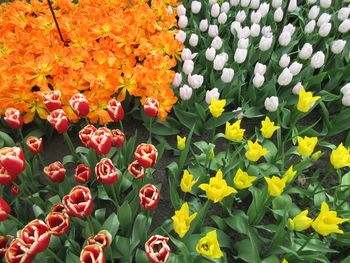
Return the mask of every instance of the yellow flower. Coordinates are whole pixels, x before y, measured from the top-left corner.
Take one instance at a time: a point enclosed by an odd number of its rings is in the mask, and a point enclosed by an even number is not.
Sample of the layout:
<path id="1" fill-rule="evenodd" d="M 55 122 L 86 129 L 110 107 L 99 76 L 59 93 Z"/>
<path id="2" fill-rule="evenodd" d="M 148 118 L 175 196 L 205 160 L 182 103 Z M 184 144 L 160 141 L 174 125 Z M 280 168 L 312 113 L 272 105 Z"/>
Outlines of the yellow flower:
<path id="1" fill-rule="evenodd" d="M 321 206 L 321 210 L 319 215 L 317 217 L 312 224 L 312 228 L 317 232 L 323 236 L 326 236 L 332 233 L 344 234 L 343 230 L 339 229 L 339 228 L 338 224 L 342 224 L 350 219 L 345 219 L 337 217 L 337 212 L 335 211 L 330 211 L 327 203 L 323 202 Z"/>
<path id="2" fill-rule="evenodd" d="M 192 214 L 190 217 L 189 212 L 189 207 L 187 202 L 185 202 L 180 209 L 180 210 L 175 211 L 175 215 L 173 217 L 172 215 L 173 224 L 173 228 L 174 230 L 181 238 L 185 236 L 185 235 L 188 231 L 190 227 L 191 222 L 194 220 L 197 215 L 197 212 Z"/>
<path id="3" fill-rule="evenodd" d="M 287 179 L 286 177 L 282 178 L 282 179 L 276 176 L 271 177 L 273 178 L 265 177 L 264 177 L 268 185 L 268 194 L 271 196 L 275 197 L 281 195 L 282 191 L 283 192 L 286 185 L 286 181 Z"/>
<path id="4" fill-rule="evenodd" d="M 281 263 L 287 263 L 289 262 L 285 259 L 283 259 Z"/>
<path id="5" fill-rule="evenodd" d="M 224 111 L 224 108 L 226 104 L 226 99 L 220 100 L 213 98 L 211 101 L 209 108 L 210 111 L 213 117 L 217 118 L 221 116 Z"/>
<path id="6" fill-rule="evenodd" d="M 248 173 L 243 171 L 239 168 L 235 175 L 234 180 L 234 184 L 237 189 L 242 189 L 249 188 L 251 185 L 252 187 L 252 182 L 253 182 L 258 178 L 255 176 L 249 176 Z"/>
<path id="7" fill-rule="evenodd" d="M 315 102 L 320 99 L 320 96 L 317 96 L 313 97 L 312 92 L 306 92 L 304 88 L 302 87 L 301 86 L 299 93 L 299 99 L 297 105 L 297 109 L 301 112 L 308 112 Z"/>
<path id="8" fill-rule="evenodd" d="M 296 174 L 296 171 L 293 170 L 293 165 L 291 165 L 288 170 L 287 170 L 283 176 L 283 178 L 286 178 L 286 182 L 288 183 L 291 182 Z"/>
<path id="9" fill-rule="evenodd" d="M 310 217 L 306 216 L 308 215 L 308 210 L 305 210 L 301 212 L 292 219 L 293 218 L 288 218 L 288 227 L 290 230 L 299 231 L 303 231 L 309 228 L 311 225 L 313 221 Z"/>
<path id="10" fill-rule="evenodd" d="M 322 154 L 322 152 L 320 151 L 316 151 L 318 152 L 313 153 L 311 157 L 311 158 L 313 161 L 317 161 L 320 157 Z"/>
<path id="11" fill-rule="evenodd" d="M 261 132 L 263 137 L 267 139 L 271 138 L 274 132 L 280 128 L 279 126 L 275 126 L 275 123 L 271 121 L 269 117 L 267 115 L 265 119 L 266 120 L 261 121 L 262 126 L 260 130 Z"/>
<path id="12" fill-rule="evenodd" d="M 342 142 L 335 150 L 332 150 L 330 157 L 330 161 L 334 168 L 339 169 L 337 168 L 342 168 L 350 165 L 350 149 L 343 146 Z"/>
<path id="13" fill-rule="evenodd" d="M 220 201 L 225 197 L 233 193 L 237 193 L 237 191 L 232 187 L 228 186 L 226 182 L 223 178 L 222 170 L 218 170 L 215 177 L 210 178 L 209 183 L 210 184 L 203 184 L 199 185 L 199 188 L 206 192 L 207 198 L 211 200 L 215 203 L 219 202 Z"/>
<path id="14" fill-rule="evenodd" d="M 182 137 L 178 135 L 177 136 L 177 148 L 180 150 L 184 150 L 186 145 L 186 139 L 185 135 L 184 137 Z"/>
<path id="15" fill-rule="evenodd" d="M 223 254 L 220 248 L 220 246 L 217 239 L 217 235 L 216 230 L 207 233 L 204 237 L 199 240 L 196 246 L 196 248 L 197 252 L 204 256 L 211 258 L 219 258 L 223 256 Z"/>
<path id="16" fill-rule="evenodd" d="M 256 140 L 254 144 L 251 140 L 248 140 L 248 149 L 245 155 L 247 159 L 254 162 L 257 161 L 263 156 L 269 152 L 259 144 Z"/>
<path id="17" fill-rule="evenodd" d="M 193 185 L 198 181 L 198 177 L 196 180 L 193 180 L 193 178 L 192 174 L 190 174 L 188 170 L 184 170 L 182 178 L 180 183 L 180 187 L 182 191 L 186 193 L 187 192 L 191 192 L 192 190 Z"/>
<path id="18" fill-rule="evenodd" d="M 304 136 L 304 138 L 303 138 L 299 136 L 297 138 L 298 144 L 297 151 L 301 156 L 305 157 L 309 157 L 313 152 L 316 145 L 318 141 L 318 138 L 316 137 L 310 137 Z"/>
<path id="19" fill-rule="evenodd" d="M 242 129 L 240 128 L 241 120 L 237 120 L 235 123 L 231 124 L 228 122 L 226 122 L 225 134 L 225 138 L 228 140 L 238 142 L 242 140 L 244 135 L 245 129 Z"/>

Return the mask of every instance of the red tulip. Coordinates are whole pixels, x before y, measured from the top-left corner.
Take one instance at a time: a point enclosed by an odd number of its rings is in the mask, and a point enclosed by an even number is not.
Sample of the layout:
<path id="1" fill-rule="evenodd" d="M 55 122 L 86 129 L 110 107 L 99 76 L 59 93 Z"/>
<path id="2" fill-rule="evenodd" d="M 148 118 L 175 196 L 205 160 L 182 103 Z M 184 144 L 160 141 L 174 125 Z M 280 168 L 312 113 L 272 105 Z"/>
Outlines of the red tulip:
<path id="1" fill-rule="evenodd" d="M 85 246 L 81 252 L 80 259 L 80 263 L 105 263 L 105 256 L 101 246 L 96 244 L 92 245 L 89 245 Z"/>
<path id="2" fill-rule="evenodd" d="M 7 147 L 0 149 L 0 161 L 5 170 L 12 176 L 16 176 L 25 170 L 25 166 L 26 164 L 24 154 L 21 148 L 17 147 Z"/>
<path id="3" fill-rule="evenodd" d="M 52 205 L 51 210 L 51 212 L 57 212 L 62 213 L 66 212 L 66 210 L 63 204 L 59 203 Z"/>
<path id="4" fill-rule="evenodd" d="M 161 236 L 162 235 L 153 235 L 145 244 L 145 251 L 147 256 L 152 263 L 165 263 L 169 257 L 170 255 L 171 250 L 167 243 L 169 239 L 169 238 Z"/>
<path id="5" fill-rule="evenodd" d="M 141 179 L 144 178 L 145 174 L 144 168 L 141 166 L 137 160 L 135 160 L 130 164 L 128 168 L 128 172 L 132 175 L 137 179 Z"/>
<path id="6" fill-rule="evenodd" d="M 89 215 L 93 212 L 93 202 L 90 190 L 86 187 L 82 186 L 75 186 L 70 192 L 69 194 L 63 197 L 63 204 L 69 215 L 81 218 L 83 218 Z"/>
<path id="7" fill-rule="evenodd" d="M 111 129 L 112 137 L 112 146 L 117 148 L 121 148 L 123 145 L 125 141 L 125 137 L 124 132 L 118 129 L 113 129 L 112 131 Z"/>
<path id="8" fill-rule="evenodd" d="M 93 134 L 97 129 L 93 125 L 89 124 L 88 123 L 79 133 L 79 135 L 80 139 L 85 146 L 86 147 L 90 147 L 90 143 L 91 137 Z"/>
<path id="9" fill-rule="evenodd" d="M 98 181 L 104 184 L 113 184 L 117 182 L 119 177 L 118 171 L 117 170 L 110 159 L 106 158 L 104 158 L 98 163 L 97 163 L 95 167 L 95 171 L 97 178 Z"/>
<path id="10" fill-rule="evenodd" d="M 22 115 L 19 110 L 18 110 L 14 108 L 7 108 L 4 114 L 5 115 L 4 119 L 9 126 L 15 129 L 19 129 L 23 124 L 23 119 Z"/>
<path id="11" fill-rule="evenodd" d="M 87 165 L 83 164 L 80 164 L 76 167 L 74 175 L 76 181 L 83 184 L 87 183 L 92 177 L 92 174 L 90 169 Z"/>
<path id="12" fill-rule="evenodd" d="M 80 117 L 85 117 L 88 115 L 89 111 L 89 103 L 87 99 L 85 98 L 83 94 L 79 93 L 75 94 L 74 94 L 69 101 L 69 103 L 71 107 L 75 113 L 77 115 Z"/>
<path id="13" fill-rule="evenodd" d="M 141 188 L 139 192 L 140 205 L 144 208 L 148 210 L 154 210 L 156 207 L 160 198 L 158 189 L 153 185 L 151 184 L 147 184 Z"/>
<path id="14" fill-rule="evenodd" d="M 68 232 L 70 223 L 70 218 L 68 214 L 66 213 L 54 212 L 50 212 L 47 216 L 45 220 L 46 223 L 49 229 L 50 233 L 56 235 L 56 236 L 60 236 Z"/>
<path id="15" fill-rule="evenodd" d="M 19 195 L 21 191 L 20 187 L 19 186 L 14 184 L 14 185 L 11 186 L 11 194 L 15 196 Z"/>
<path id="16" fill-rule="evenodd" d="M 64 181 L 66 172 L 66 170 L 61 162 L 57 161 L 53 163 L 52 163 L 48 166 L 44 167 L 44 173 L 48 176 L 51 181 L 59 183 Z"/>
<path id="17" fill-rule="evenodd" d="M 39 138 L 35 136 L 29 136 L 27 139 L 27 140 L 26 144 L 29 150 L 32 154 L 37 154 L 42 152 L 43 150 L 43 143 L 42 138 Z"/>
<path id="18" fill-rule="evenodd" d="M 156 117 L 158 113 L 159 105 L 159 101 L 153 98 L 146 98 L 144 106 L 144 110 L 146 114 L 150 117 Z"/>
<path id="19" fill-rule="evenodd" d="M 43 100 L 43 102 L 49 112 L 52 112 L 58 109 L 60 109 L 62 108 L 61 99 L 61 92 L 58 90 L 52 90 L 54 91 L 43 92 L 41 93 Z"/>
<path id="20" fill-rule="evenodd" d="M 16 179 L 16 176 L 11 176 L 3 166 L 0 161 L 0 185 L 8 185 L 12 183 L 12 181 Z"/>
<path id="21" fill-rule="evenodd" d="M 36 255 L 34 254 L 30 254 L 29 251 L 30 248 L 29 245 L 19 238 L 15 238 L 10 244 L 7 250 L 6 251 L 5 256 L 6 262 L 11 263 L 31 263 L 34 259 Z"/>
<path id="22" fill-rule="evenodd" d="M 5 255 L 7 249 L 9 244 L 8 245 L 8 240 L 6 236 L 0 236 L 0 258 L 4 255 Z"/>
<path id="23" fill-rule="evenodd" d="M 112 237 L 110 233 L 106 230 L 100 230 L 98 234 L 93 237 L 89 237 L 87 242 L 88 242 L 89 246 L 90 245 L 96 244 L 99 245 L 104 249 L 109 246 L 112 242 Z"/>
<path id="24" fill-rule="evenodd" d="M 11 211 L 11 209 L 7 202 L 1 197 L 0 198 L 0 222 L 3 221 L 5 221 L 8 217 L 8 215 Z"/>
<path id="25" fill-rule="evenodd" d="M 42 220 L 36 219 L 27 224 L 22 230 L 18 231 L 17 236 L 18 238 L 22 239 L 24 243 L 26 243 L 29 247 L 29 249 L 28 253 L 31 254 L 37 254 L 46 250 L 50 242 L 51 234 L 50 234 L 48 226 Z"/>
<path id="26" fill-rule="evenodd" d="M 98 129 L 92 134 L 90 142 L 90 147 L 91 147 L 95 150 L 98 155 L 108 154 L 112 146 L 112 136 L 111 132 L 108 128 L 104 127 L 102 127 Z"/>
<path id="27" fill-rule="evenodd" d="M 152 167 L 155 165 L 157 158 L 158 152 L 154 145 L 150 144 L 146 144 L 142 143 L 136 148 L 135 153 L 135 157 L 136 159 L 142 167 L 147 168 Z"/>
<path id="28" fill-rule="evenodd" d="M 116 121 L 120 121 L 124 119 L 124 110 L 120 102 L 113 98 L 108 103 L 107 107 L 107 111 L 112 120 L 118 122 Z"/>
<path id="29" fill-rule="evenodd" d="M 57 109 L 53 111 L 47 117 L 47 119 L 50 123 L 56 130 L 59 133 L 63 133 L 68 131 L 69 125 L 67 117 L 65 113 L 62 109 Z"/>

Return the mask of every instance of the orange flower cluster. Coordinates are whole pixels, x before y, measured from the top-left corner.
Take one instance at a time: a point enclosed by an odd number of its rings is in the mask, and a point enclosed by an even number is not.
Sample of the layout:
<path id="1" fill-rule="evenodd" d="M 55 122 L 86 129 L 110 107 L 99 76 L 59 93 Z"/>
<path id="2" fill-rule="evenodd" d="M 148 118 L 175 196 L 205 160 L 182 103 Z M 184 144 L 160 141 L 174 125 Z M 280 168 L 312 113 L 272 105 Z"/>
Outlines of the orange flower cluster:
<path id="1" fill-rule="evenodd" d="M 42 102 L 41 92 L 56 89 L 61 90 L 63 108 L 70 120 L 74 121 L 79 120 L 70 107 L 68 101 L 73 94 L 80 92 L 88 99 L 90 106 L 89 118 L 91 122 L 107 123 L 111 120 L 106 110 L 107 102 L 116 95 L 121 102 L 125 97 L 127 92 L 131 95 L 140 97 L 143 104 L 146 97 L 156 98 L 160 103 L 158 118 L 165 119 L 177 99 L 170 86 L 175 73 L 171 70 L 176 64 L 176 60 L 183 47 L 175 38 L 176 16 L 168 10 L 177 6 L 176 0 L 79 0 L 78 5 L 68 0 L 57 0 L 52 3 L 65 43 L 61 41 L 47 2 L 35 0 L 30 2 L 17 0 L 11 3 L 0 4 L 0 115 L 9 107 L 14 107 L 25 113 L 24 119 L 25 123 L 31 122 L 37 112 L 41 118 L 46 118 L 47 112 Z"/>

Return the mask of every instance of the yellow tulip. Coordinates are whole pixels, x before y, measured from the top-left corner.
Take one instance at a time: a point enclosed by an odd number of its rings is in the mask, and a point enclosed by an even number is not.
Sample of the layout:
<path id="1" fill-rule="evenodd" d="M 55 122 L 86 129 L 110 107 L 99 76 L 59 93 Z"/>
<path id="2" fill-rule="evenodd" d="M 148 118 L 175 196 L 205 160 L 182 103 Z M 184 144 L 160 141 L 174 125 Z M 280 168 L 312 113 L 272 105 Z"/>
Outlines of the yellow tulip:
<path id="1" fill-rule="evenodd" d="M 211 101 L 210 106 L 209 104 L 209 109 L 213 117 L 216 118 L 220 117 L 224 111 L 224 108 L 226 104 L 226 99 L 220 100 L 213 98 Z"/>
<path id="2" fill-rule="evenodd" d="M 288 183 L 291 182 L 296 174 L 296 171 L 293 170 L 293 165 L 291 165 L 288 170 L 287 170 L 283 176 L 283 178 L 286 178 L 286 182 Z"/>
<path id="3" fill-rule="evenodd" d="M 275 126 L 275 123 L 271 121 L 269 117 L 267 115 L 265 119 L 266 120 L 261 121 L 261 124 L 262 126 L 260 130 L 261 132 L 263 137 L 267 139 L 271 138 L 274 132 L 280 128 L 279 126 Z"/>
<path id="4" fill-rule="evenodd" d="M 193 185 L 198 181 L 198 177 L 196 180 L 193 180 L 193 175 L 189 173 L 189 171 L 188 170 L 184 170 L 182 178 L 180 182 L 180 187 L 182 191 L 186 193 L 187 192 L 191 192 L 192 190 Z"/>
<path id="5" fill-rule="evenodd" d="M 185 235 L 188 231 L 190 229 L 190 225 L 197 215 L 197 213 L 193 213 L 190 217 L 189 212 L 189 207 L 187 202 L 185 203 L 184 203 L 180 209 L 180 210 L 175 211 L 175 215 L 173 217 L 172 215 L 173 224 L 173 228 L 174 230 L 181 238 L 185 236 Z"/>
<path id="6" fill-rule="evenodd" d="M 345 219 L 337 217 L 337 213 L 338 212 L 329 210 L 329 205 L 325 202 L 323 202 L 321 206 L 321 210 L 319 215 L 317 217 L 312 224 L 312 227 L 315 231 L 323 236 L 326 236 L 332 233 L 344 234 L 343 230 L 339 229 L 339 228 L 338 224 L 342 224 L 350 219 Z"/>
<path id="7" fill-rule="evenodd" d="M 203 184 L 199 185 L 199 188 L 206 192 L 207 198 L 211 200 L 215 203 L 219 202 L 220 201 L 225 197 L 233 193 L 237 193 L 237 191 L 232 187 L 228 186 L 226 182 L 223 178 L 222 170 L 218 170 L 215 177 L 210 178 L 209 183 L 210 184 Z"/>
<path id="8" fill-rule="evenodd" d="M 320 99 L 320 96 L 315 96 L 314 98 L 312 92 L 306 92 L 304 88 L 302 87 L 301 86 L 299 93 L 299 99 L 297 105 L 297 109 L 301 112 L 308 112 L 315 102 Z"/>
<path id="9" fill-rule="evenodd" d="M 204 237 L 199 240 L 196 246 L 196 248 L 197 252 L 204 256 L 211 258 L 221 258 L 223 255 L 222 251 L 221 251 L 219 243 L 217 239 L 217 235 L 216 230 L 207 233 Z"/>
<path id="10" fill-rule="evenodd" d="M 180 150 L 184 150 L 186 145 L 186 139 L 185 135 L 184 137 L 182 137 L 178 135 L 177 136 L 177 148 Z"/>
<path id="11" fill-rule="evenodd" d="M 288 227 L 290 230 L 299 231 L 303 231 L 309 228 L 312 224 L 313 220 L 309 217 L 307 216 L 308 214 L 308 210 L 305 210 L 301 212 L 292 219 L 290 217 L 288 220 Z"/>
<path id="12" fill-rule="evenodd" d="M 240 124 L 241 124 L 241 120 L 237 120 L 235 123 L 231 124 L 228 122 L 226 122 L 225 134 L 225 138 L 228 140 L 238 142 L 242 140 L 244 135 L 245 129 L 241 129 Z"/>
<path id="13" fill-rule="evenodd" d="M 249 188 L 251 185 L 252 187 L 252 182 L 253 182 L 258 178 L 255 176 L 249 176 L 248 173 L 243 171 L 239 168 L 235 175 L 234 180 L 234 184 L 236 188 L 241 190 L 242 189 Z"/>
<path id="14" fill-rule="evenodd" d="M 281 195 L 284 190 L 286 183 L 287 178 L 280 178 L 276 176 L 271 177 L 273 178 L 265 177 L 264 177 L 266 182 L 268 186 L 268 194 L 271 196 L 275 197 Z"/>
<path id="15" fill-rule="evenodd" d="M 283 259 L 281 263 L 287 263 L 289 262 L 285 259 Z"/>
<path id="16" fill-rule="evenodd" d="M 350 149 L 343 146 L 342 142 L 335 150 L 332 150 L 330 157 L 330 161 L 334 168 L 339 169 L 337 168 L 342 168 L 350 165 Z"/>
<path id="17" fill-rule="evenodd" d="M 318 152 L 313 153 L 311 157 L 311 158 L 313 161 L 317 161 L 320 157 L 322 154 L 322 152 L 320 151 L 316 151 Z"/>
<path id="18" fill-rule="evenodd" d="M 260 158 L 268 153 L 268 151 L 259 144 L 258 141 L 255 141 L 254 143 L 250 140 L 248 140 L 248 149 L 245 155 L 247 159 L 254 162 L 259 160 Z"/>
<path id="19" fill-rule="evenodd" d="M 318 138 L 316 137 L 310 137 L 304 136 L 304 138 L 303 138 L 299 136 L 297 138 L 298 144 L 297 151 L 301 156 L 305 157 L 309 157 L 313 152 L 316 145 L 318 141 Z"/>

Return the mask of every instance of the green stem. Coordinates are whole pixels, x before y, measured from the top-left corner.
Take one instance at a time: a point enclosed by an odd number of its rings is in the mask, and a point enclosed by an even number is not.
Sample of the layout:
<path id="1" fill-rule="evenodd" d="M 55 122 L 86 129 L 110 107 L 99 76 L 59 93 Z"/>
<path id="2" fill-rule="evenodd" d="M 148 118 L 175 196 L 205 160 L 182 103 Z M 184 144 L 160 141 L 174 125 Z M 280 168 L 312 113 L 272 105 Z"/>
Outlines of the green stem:
<path id="1" fill-rule="evenodd" d="M 41 153 L 39 153 L 37 154 L 39 162 L 42 166 L 43 167 L 45 167 L 45 164 L 42 157 Z"/>
<path id="2" fill-rule="evenodd" d="M 115 190 L 115 186 L 114 188 L 115 185 L 112 185 L 110 186 L 113 198 L 113 202 L 116 207 L 118 207 L 119 203 L 119 200 Z"/>
<path id="3" fill-rule="evenodd" d="M 74 145 L 73 144 L 67 132 L 64 132 L 63 135 L 66 142 L 68 146 L 70 152 L 74 158 L 76 163 L 77 162 L 78 162 L 80 158 L 79 157 L 75 151 Z"/>
<path id="4" fill-rule="evenodd" d="M 202 224 L 205 218 L 210 206 L 212 202 L 208 199 L 202 208 L 197 215 L 197 217 L 195 218 L 193 223 L 190 229 L 186 235 L 189 236 Z"/>
<path id="5" fill-rule="evenodd" d="M 57 261 L 55 262 L 64 263 L 64 261 L 63 261 L 49 248 L 48 247 L 46 251 Z"/>
<path id="6" fill-rule="evenodd" d="M 92 223 L 91 216 L 87 216 L 87 220 L 90 234 L 90 236 L 94 236 L 94 228 Z"/>
<path id="7" fill-rule="evenodd" d="M 149 125 L 149 136 L 148 143 L 152 143 L 152 119 L 154 118 L 150 118 Z"/>
<path id="8" fill-rule="evenodd" d="M 16 223 L 16 224 L 21 226 L 22 228 L 24 226 L 18 219 L 10 214 L 8 214 L 8 218 Z"/>
<path id="9" fill-rule="evenodd" d="M 124 129 L 122 121 L 119 121 L 120 128 L 124 133 Z"/>
<path id="10" fill-rule="evenodd" d="M 303 250 L 311 240 L 314 236 L 315 234 L 315 232 L 313 232 L 304 243 L 296 252 L 297 254 Z"/>
<path id="11" fill-rule="evenodd" d="M 280 127 L 277 131 L 277 138 L 278 152 L 281 153 L 282 158 L 281 169 L 282 170 L 284 170 L 284 144 L 282 142 L 282 126 L 280 114 L 280 110 L 278 108 L 277 113 L 277 122 L 279 127 Z"/>

